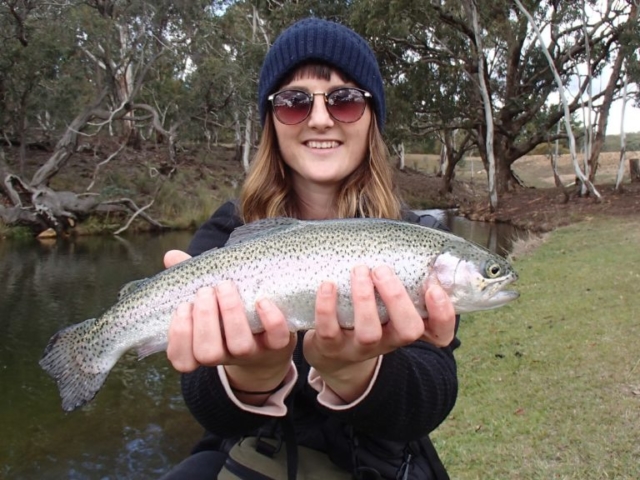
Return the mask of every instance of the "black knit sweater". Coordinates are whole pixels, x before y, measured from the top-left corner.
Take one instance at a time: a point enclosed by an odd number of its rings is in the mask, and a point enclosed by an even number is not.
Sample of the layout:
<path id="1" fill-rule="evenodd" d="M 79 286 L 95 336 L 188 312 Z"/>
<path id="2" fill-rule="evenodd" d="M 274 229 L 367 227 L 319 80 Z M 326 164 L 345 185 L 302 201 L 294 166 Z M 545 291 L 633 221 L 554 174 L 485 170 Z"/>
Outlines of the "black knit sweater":
<path id="1" fill-rule="evenodd" d="M 443 469 L 427 436 L 444 420 L 455 404 L 458 384 L 453 350 L 460 344 L 456 338 L 448 348 L 438 348 L 421 340 L 385 355 L 378 376 L 369 394 L 355 406 L 346 410 L 335 411 L 324 407 L 316 401 L 317 392 L 307 384 L 307 375 L 310 367 L 302 355 L 302 337 L 305 333 L 300 331 L 294 359 L 298 372 L 298 381 L 292 394 L 295 407 L 288 401 L 298 444 L 328 452 L 334 462 L 347 469 L 354 469 L 359 464 L 366 464 L 370 457 L 387 465 L 374 465 L 384 478 L 394 478 L 394 474 L 407 458 L 407 449 L 410 445 L 414 472 L 408 478 L 441 478 L 433 473 Z M 223 439 L 232 439 L 258 431 L 271 431 L 278 422 L 271 417 L 244 411 L 231 401 L 226 393 L 215 368 L 201 367 L 195 371 L 182 376 L 182 389 L 185 402 L 196 419 L 209 433 L 200 448 L 225 449 Z M 230 202 L 223 205 L 196 233 L 187 251 L 194 256 L 212 248 L 223 246 L 233 230 L 242 224 L 236 212 L 236 205 Z M 421 218 L 407 212 L 406 220 L 439 227 L 433 217 Z M 363 453 L 354 457 L 354 442 Z"/>

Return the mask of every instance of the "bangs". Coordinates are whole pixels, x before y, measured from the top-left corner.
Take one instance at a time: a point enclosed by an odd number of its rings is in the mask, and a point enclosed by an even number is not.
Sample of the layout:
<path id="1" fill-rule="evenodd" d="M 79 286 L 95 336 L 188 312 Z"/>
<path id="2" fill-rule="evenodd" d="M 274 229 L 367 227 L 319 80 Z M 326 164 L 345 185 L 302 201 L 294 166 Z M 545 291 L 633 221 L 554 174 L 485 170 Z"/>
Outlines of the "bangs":
<path id="1" fill-rule="evenodd" d="M 312 78 L 329 81 L 332 73 L 335 73 L 344 83 L 352 81 L 348 76 L 338 69 L 327 64 L 317 62 L 319 63 L 306 63 L 294 69 L 281 83 L 281 85 L 285 85 L 295 80 L 306 79 Z"/>

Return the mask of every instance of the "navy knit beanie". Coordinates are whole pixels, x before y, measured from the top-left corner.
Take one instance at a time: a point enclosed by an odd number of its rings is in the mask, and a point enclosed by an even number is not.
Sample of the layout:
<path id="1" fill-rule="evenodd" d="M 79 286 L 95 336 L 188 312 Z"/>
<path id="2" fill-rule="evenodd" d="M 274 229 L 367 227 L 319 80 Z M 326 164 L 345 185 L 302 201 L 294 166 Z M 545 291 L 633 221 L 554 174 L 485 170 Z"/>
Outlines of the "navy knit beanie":
<path id="1" fill-rule="evenodd" d="M 384 128 L 386 112 L 383 83 L 376 57 L 367 42 L 351 29 L 336 23 L 315 18 L 308 18 L 297 22 L 280 34 L 266 55 L 260 74 L 258 98 L 261 124 L 264 125 L 269 106 L 268 96 L 275 92 L 285 78 L 297 67 L 310 61 L 318 61 L 335 67 L 346 75 L 360 87 L 372 94 L 373 105 L 380 131 Z"/>

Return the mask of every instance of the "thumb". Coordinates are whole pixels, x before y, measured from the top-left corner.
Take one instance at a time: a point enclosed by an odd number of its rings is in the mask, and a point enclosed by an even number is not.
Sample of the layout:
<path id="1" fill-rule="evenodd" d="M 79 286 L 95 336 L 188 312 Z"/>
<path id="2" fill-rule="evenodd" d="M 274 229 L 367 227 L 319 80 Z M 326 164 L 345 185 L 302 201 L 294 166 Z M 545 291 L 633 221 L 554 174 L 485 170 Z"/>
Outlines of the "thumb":
<path id="1" fill-rule="evenodd" d="M 164 256 L 164 264 L 166 268 L 172 267 L 173 266 L 186 260 L 192 258 L 187 253 L 179 250 L 171 250 L 166 252 Z"/>
<path id="2" fill-rule="evenodd" d="M 422 338 L 438 347 L 444 347 L 450 344 L 455 335 L 455 326 L 456 322 L 455 313 L 455 309 L 449 297 L 444 289 L 438 285 L 431 285 L 426 292 L 425 299 L 428 313 L 428 317 L 425 321 L 425 332 Z"/>

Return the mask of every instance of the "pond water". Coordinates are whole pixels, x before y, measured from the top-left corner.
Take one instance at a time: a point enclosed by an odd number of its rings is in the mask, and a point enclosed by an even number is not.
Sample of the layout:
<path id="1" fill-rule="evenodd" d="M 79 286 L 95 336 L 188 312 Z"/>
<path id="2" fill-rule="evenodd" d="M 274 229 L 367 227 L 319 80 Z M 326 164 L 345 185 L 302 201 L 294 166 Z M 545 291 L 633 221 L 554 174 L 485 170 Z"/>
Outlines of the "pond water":
<path id="1" fill-rule="evenodd" d="M 523 234 L 523 231 L 508 224 L 502 223 L 494 223 L 471 221 L 463 217 L 457 216 L 454 210 L 416 210 L 417 215 L 428 214 L 435 217 L 455 234 L 465 238 L 485 247 L 492 251 L 505 256 L 511 251 L 513 241 Z"/>
<path id="2" fill-rule="evenodd" d="M 56 385 L 40 368 L 38 362 L 51 335 L 61 328 L 94 316 L 114 303 L 120 286 L 129 281 L 151 275 L 162 269 L 162 255 L 171 248 L 185 249 L 192 235 L 188 233 L 171 233 L 157 236 L 135 236 L 119 238 L 82 238 L 67 242 L 20 242 L 0 241 L 0 427 L 0 479 L 155 479 L 184 457 L 201 434 L 201 430 L 186 410 L 180 395 L 178 374 L 172 369 L 163 354 L 154 355 L 139 363 L 133 354 L 125 356 L 115 367 L 96 399 L 87 406 L 71 413 L 63 413 Z M 443 220 L 454 232 L 501 252 L 507 251 L 513 234 L 510 230 L 476 222 L 460 221 L 450 214 L 443 214 Z"/>

